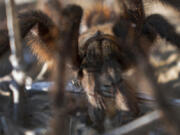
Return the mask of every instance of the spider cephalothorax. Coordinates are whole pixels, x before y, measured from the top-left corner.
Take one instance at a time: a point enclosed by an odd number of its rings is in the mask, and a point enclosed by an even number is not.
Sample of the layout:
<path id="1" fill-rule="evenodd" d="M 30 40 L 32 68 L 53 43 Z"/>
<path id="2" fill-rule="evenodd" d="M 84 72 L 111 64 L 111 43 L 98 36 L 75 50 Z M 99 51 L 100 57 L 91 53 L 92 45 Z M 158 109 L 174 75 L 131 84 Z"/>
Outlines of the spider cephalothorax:
<path id="1" fill-rule="evenodd" d="M 79 46 L 79 51 L 81 63 L 80 66 L 80 81 L 82 86 L 86 93 L 91 106 L 95 108 L 94 113 L 91 110 L 91 118 L 98 122 L 98 116 L 103 116 L 104 114 L 111 117 L 116 116 L 118 111 L 131 111 L 134 116 L 139 114 L 139 110 L 135 96 L 135 92 L 128 83 L 124 79 L 122 76 L 124 68 L 127 68 L 126 62 L 127 57 L 124 53 L 115 36 L 107 34 L 102 33 L 101 31 L 97 31 L 94 35 L 89 38 L 84 44 Z"/>

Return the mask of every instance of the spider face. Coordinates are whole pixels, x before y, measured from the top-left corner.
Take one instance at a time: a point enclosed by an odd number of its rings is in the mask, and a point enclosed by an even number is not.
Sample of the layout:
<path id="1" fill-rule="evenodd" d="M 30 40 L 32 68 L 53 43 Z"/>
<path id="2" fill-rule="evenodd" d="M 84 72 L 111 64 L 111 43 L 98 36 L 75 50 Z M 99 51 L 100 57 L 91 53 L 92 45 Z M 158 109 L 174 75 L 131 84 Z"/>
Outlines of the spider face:
<path id="1" fill-rule="evenodd" d="M 102 31 L 101 32 L 99 28 L 94 34 L 90 33 L 90 38 L 87 33 L 81 37 L 80 36 L 79 52 L 81 64 L 80 65 L 80 81 L 83 88 L 86 93 L 89 102 L 93 109 L 90 113 L 90 117 L 96 124 L 100 116 L 113 117 L 118 114 L 118 111 L 133 112 L 131 113 L 135 115 L 139 113 L 139 110 L 137 104 L 136 98 L 134 98 L 134 91 L 124 79 L 123 77 L 123 70 L 121 67 L 121 63 L 123 63 L 123 57 L 125 57 L 123 53 L 121 53 L 121 48 L 117 38 L 114 35 L 105 33 L 107 31 Z M 102 110 L 105 110 L 105 114 Z M 102 111 L 96 111 L 100 110 Z"/>
<path id="2" fill-rule="evenodd" d="M 81 64 L 80 69 L 82 73 L 83 78 L 82 79 L 82 84 L 86 84 L 88 85 L 83 85 L 87 91 L 91 93 L 91 92 L 96 91 L 100 93 L 108 93 L 108 89 L 112 89 L 113 85 L 114 85 L 121 80 L 121 73 L 120 65 L 116 56 L 116 55 L 118 48 L 116 43 L 112 40 L 112 36 L 103 34 L 99 30 L 96 34 L 85 42 L 84 46 L 81 46 L 80 50 L 81 58 Z M 87 90 L 87 86 L 91 86 L 88 88 L 93 89 L 98 89 L 96 90 Z M 112 96 L 114 92 L 113 91 L 109 91 L 111 96 Z"/>

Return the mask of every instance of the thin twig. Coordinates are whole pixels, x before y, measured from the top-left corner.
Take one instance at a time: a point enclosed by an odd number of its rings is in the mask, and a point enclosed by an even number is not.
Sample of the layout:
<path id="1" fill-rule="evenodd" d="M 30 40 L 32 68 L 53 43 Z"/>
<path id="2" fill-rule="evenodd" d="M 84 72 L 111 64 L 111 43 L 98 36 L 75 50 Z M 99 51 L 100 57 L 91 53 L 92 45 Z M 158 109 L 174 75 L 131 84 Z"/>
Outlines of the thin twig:
<path id="1" fill-rule="evenodd" d="M 69 115 L 68 113 L 75 107 L 75 103 L 68 99 L 67 93 L 65 92 L 66 70 L 66 62 L 70 59 L 72 55 L 71 54 L 73 47 L 73 45 L 78 45 L 75 43 L 73 43 L 78 41 L 78 35 L 80 22 L 82 14 L 82 10 L 79 6 L 71 5 L 64 8 L 60 13 L 59 9 L 56 13 L 58 13 L 61 20 L 57 20 L 59 23 L 59 34 L 58 39 L 56 43 L 57 48 L 59 53 L 57 55 L 57 67 L 54 74 L 55 83 L 55 87 L 52 92 L 53 98 L 53 110 L 54 112 L 52 124 L 52 135 L 59 135 L 59 134 L 63 135 L 67 135 L 69 131 Z M 71 51 L 70 53 L 68 52 Z"/>
<path id="2" fill-rule="evenodd" d="M 117 128 L 111 131 L 104 134 L 105 135 L 125 135 L 123 134 L 129 135 L 133 135 L 137 134 L 138 135 L 140 131 L 141 132 L 143 131 L 141 130 L 146 130 L 147 132 L 147 128 L 151 126 L 161 118 L 161 114 L 159 110 L 156 110 L 143 116 L 133 121 L 128 123 L 129 124 L 124 125 L 119 128 Z"/>
<path id="3" fill-rule="evenodd" d="M 25 74 L 23 71 L 25 69 L 25 65 L 23 56 L 21 39 L 20 34 L 19 26 L 16 13 L 14 0 L 5 0 L 6 5 L 7 23 L 9 34 L 10 43 L 11 53 L 10 60 L 13 67 L 12 75 L 14 80 L 15 80 L 15 84 L 14 87 L 10 87 L 12 88 L 13 108 L 13 118 L 16 123 L 21 123 L 22 125 L 23 118 L 24 112 L 23 114 L 24 108 L 25 92 L 24 92 Z"/>
<path id="4" fill-rule="evenodd" d="M 20 135 L 20 132 L 16 126 L 15 124 L 14 126 L 12 121 L 11 121 L 7 118 L 3 116 L 1 117 L 0 118 L 0 124 L 2 129 L 4 133 L 4 135 L 13 135 L 11 134 L 16 135 Z"/>

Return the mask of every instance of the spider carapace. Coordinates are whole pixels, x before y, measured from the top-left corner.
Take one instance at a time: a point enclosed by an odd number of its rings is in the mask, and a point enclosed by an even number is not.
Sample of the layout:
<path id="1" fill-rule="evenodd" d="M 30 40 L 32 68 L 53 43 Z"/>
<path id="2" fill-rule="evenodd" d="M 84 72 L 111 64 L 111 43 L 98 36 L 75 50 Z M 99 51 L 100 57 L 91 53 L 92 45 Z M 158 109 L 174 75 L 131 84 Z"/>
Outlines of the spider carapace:
<path id="1" fill-rule="evenodd" d="M 79 51 L 81 64 L 80 65 L 79 77 L 81 82 L 82 86 L 86 93 L 91 106 L 92 107 L 97 109 L 90 111 L 91 116 L 94 120 L 98 122 L 93 115 L 101 116 L 103 119 L 103 115 L 110 117 L 115 116 L 118 111 L 124 111 L 130 112 L 136 116 L 138 115 L 139 111 L 138 104 L 135 96 L 135 92 L 131 86 L 127 81 L 126 82 L 122 76 L 124 69 L 131 65 L 126 65 L 126 55 L 120 47 L 119 44 L 118 39 L 110 33 L 104 31 L 99 27 L 95 33 L 91 32 L 92 33 L 82 35 L 79 39 Z M 103 113 L 100 115 L 95 113 L 100 113 L 103 109 Z M 110 27 L 110 24 L 107 24 L 106 27 Z"/>

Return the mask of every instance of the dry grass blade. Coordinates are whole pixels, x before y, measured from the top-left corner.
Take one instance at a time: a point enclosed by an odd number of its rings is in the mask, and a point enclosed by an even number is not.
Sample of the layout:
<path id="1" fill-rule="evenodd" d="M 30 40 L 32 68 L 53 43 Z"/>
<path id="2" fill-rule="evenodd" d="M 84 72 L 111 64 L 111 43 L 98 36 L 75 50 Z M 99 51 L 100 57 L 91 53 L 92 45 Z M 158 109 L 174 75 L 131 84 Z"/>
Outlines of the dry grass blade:
<path id="1" fill-rule="evenodd" d="M 24 91 L 25 73 L 22 71 L 25 69 L 25 65 L 22 51 L 22 47 L 20 34 L 19 25 L 17 19 L 16 13 L 14 0 L 6 0 L 6 8 L 7 18 L 7 22 L 9 33 L 10 45 L 12 54 L 10 60 L 11 58 L 11 62 L 14 68 L 14 69 L 12 72 L 13 77 L 15 81 L 15 83 L 14 87 L 10 87 L 12 88 L 13 98 L 13 118 L 15 121 L 16 122 L 21 124 L 23 123 L 24 111 L 25 92 Z"/>
<path id="2" fill-rule="evenodd" d="M 141 131 L 146 131 L 147 133 L 147 129 L 152 126 L 153 126 L 154 122 L 160 120 L 161 116 L 161 114 L 159 110 L 156 110 L 139 118 L 133 121 L 128 123 L 129 124 L 124 125 L 119 128 L 113 130 L 104 134 L 105 135 L 125 135 L 123 134 L 130 135 L 136 135 L 144 133 Z"/>
<path id="3" fill-rule="evenodd" d="M 69 49 L 72 53 L 73 49 L 73 45 L 78 45 L 75 43 L 73 43 L 78 41 L 78 36 L 76 36 L 79 30 L 79 26 L 82 14 L 82 9 L 79 7 L 74 5 L 70 5 L 64 9 L 59 13 L 62 19 L 57 22 L 60 22 L 59 29 L 59 33 L 58 38 L 56 43 L 59 53 L 57 57 L 57 69 L 54 76 L 56 85 L 55 86 L 52 93 L 53 99 L 53 103 L 54 117 L 52 123 L 52 134 L 55 135 L 64 134 L 62 135 L 67 135 L 69 130 L 68 128 L 69 126 L 69 113 L 70 113 L 74 110 L 76 105 L 75 104 L 74 100 L 71 96 L 69 97 L 68 97 L 66 92 L 65 91 L 65 79 L 66 81 L 65 74 L 65 70 L 66 70 L 65 66 L 67 61 L 69 57 L 67 54 L 69 54 Z"/>

